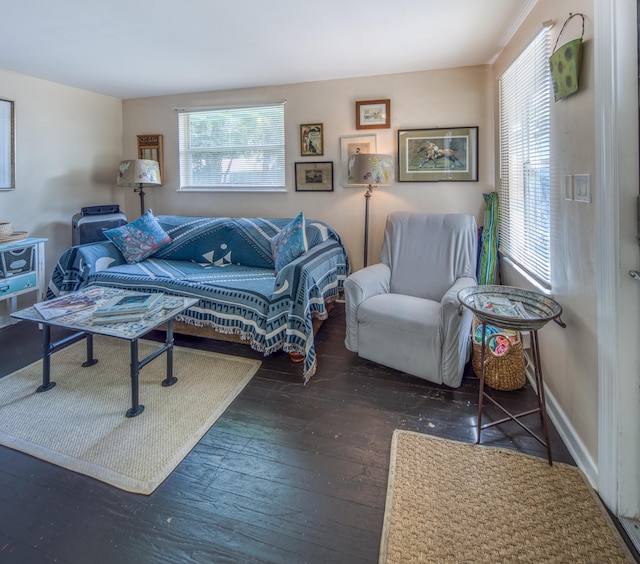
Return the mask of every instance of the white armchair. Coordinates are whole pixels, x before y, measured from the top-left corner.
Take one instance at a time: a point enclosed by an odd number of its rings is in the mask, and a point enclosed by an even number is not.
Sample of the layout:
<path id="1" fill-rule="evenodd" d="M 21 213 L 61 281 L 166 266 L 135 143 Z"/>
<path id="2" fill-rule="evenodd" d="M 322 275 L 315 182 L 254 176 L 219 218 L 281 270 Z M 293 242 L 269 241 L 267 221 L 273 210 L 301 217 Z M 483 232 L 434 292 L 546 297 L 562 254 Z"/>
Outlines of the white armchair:
<path id="1" fill-rule="evenodd" d="M 467 308 L 461 308 L 456 295 L 461 288 L 476 285 L 476 271 L 477 225 L 474 217 L 462 214 L 436 214 L 412 212 L 393 212 L 387 217 L 380 263 L 365 268 L 350 275 L 344 283 L 346 307 L 346 347 L 361 357 L 433 382 L 454 387 L 460 387 L 465 364 L 469 357 L 472 314 Z"/>

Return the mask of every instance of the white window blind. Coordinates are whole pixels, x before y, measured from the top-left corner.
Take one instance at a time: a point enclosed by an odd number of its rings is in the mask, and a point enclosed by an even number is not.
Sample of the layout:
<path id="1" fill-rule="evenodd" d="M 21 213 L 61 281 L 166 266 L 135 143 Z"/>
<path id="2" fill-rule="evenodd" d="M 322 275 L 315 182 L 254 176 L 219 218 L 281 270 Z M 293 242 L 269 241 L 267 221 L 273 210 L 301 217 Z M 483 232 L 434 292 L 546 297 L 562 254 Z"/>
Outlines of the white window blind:
<path id="1" fill-rule="evenodd" d="M 180 190 L 231 190 L 246 191 L 285 188 L 285 158 L 284 103 L 264 106 L 195 110 L 178 110 L 180 178 Z"/>
<path id="2" fill-rule="evenodd" d="M 549 67 L 550 43 L 550 30 L 546 27 L 499 78 L 500 134 L 499 234 L 500 250 L 503 255 L 509 258 L 546 288 L 551 287 L 550 246 L 550 117 L 551 83 Z"/>

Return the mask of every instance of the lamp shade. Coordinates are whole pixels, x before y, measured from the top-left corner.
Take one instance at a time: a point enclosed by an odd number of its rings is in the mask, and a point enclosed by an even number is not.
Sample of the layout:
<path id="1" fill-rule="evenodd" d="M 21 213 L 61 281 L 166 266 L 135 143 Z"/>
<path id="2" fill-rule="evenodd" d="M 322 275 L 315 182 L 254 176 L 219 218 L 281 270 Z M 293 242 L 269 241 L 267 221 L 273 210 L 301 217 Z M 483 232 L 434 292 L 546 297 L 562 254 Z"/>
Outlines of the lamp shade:
<path id="1" fill-rule="evenodd" d="M 151 185 L 157 185 L 161 184 L 160 170 L 158 162 L 153 160 L 139 159 L 135 160 L 125 160 L 120 162 L 117 180 L 117 185 L 122 186 L 139 186 L 140 184 Z"/>
<path id="2" fill-rule="evenodd" d="M 393 156 L 386 154 L 366 154 L 360 153 L 353 156 L 350 169 L 351 185 L 367 185 L 386 186 L 390 185 L 394 175 L 394 171 Z"/>

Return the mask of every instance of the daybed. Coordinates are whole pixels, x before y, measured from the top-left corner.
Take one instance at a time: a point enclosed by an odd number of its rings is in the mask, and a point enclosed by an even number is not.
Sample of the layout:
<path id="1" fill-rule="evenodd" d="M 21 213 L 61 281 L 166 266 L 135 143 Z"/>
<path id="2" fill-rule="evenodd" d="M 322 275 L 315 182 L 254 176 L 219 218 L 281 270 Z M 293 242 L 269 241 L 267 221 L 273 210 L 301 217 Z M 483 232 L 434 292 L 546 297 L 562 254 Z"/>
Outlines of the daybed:
<path id="1" fill-rule="evenodd" d="M 306 383 L 316 370 L 314 343 L 313 320 L 327 318 L 329 304 L 342 295 L 343 280 L 349 275 L 348 256 L 339 236 L 326 222 L 302 219 L 302 229 L 297 232 L 305 239 L 307 251 L 285 264 L 276 265 L 272 251 L 272 238 L 277 235 L 287 246 L 290 241 L 282 237 L 292 225 L 292 219 L 246 218 L 215 218 L 160 215 L 155 219 L 149 210 L 141 219 L 149 215 L 171 239 L 151 256 L 129 265 L 123 253 L 111 240 L 71 247 L 61 256 L 53 273 L 48 290 L 48 298 L 77 290 L 90 283 L 142 291 L 155 291 L 200 298 L 198 303 L 176 319 L 194 328 L 213 329 L 221 334 L 234 335 L 266 355 L 279 350 L 304 356 L 303 378 Z"/>

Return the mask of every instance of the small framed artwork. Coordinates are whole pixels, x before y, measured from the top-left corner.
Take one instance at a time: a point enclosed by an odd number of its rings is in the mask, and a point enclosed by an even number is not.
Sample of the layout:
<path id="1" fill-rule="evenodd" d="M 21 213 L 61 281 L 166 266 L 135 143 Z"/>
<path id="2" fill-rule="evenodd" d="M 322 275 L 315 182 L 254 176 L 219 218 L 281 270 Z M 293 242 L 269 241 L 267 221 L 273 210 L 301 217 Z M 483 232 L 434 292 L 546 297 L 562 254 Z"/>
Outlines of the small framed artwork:
<path id="1" fill-rule="evenodd" d="M 164 183 L 163 154 L 163 136 L 160 134 L 152 134 L 148 135 L 137 135 L 138 153 L 138 158 L 143 159 L 156 160 L 159 164 L 161 182 Z"/>
<path id="2" fill-rule="evenodd" d="M 376 134 L 357 136 L 345 136 L 340 138 L 341 160 L 341 185 L 346 188 L 353 179 L 351 171 L 353 160 L 353 156 L 360 153 L 377 153 L 376 138 Z"/>
<path id="3" fill-rule="evenodd" d="M 322 191 L 333 191 L 333 162 L 296 162 L 295 167 L 296 191 L 311 191 L 315 192 Z"/>
<path id="4" fill-rule="evenodd" d="M 0 100 L 0 190 L 11 190 L 15 189 L 15 126 L 14 101 Z"/>
<path id="5" fill-rule="evenodd" d="M 323 124 L 303 124 L 300 126 L 301 144 L 301 156 L 321 156 L 324 154 L 323 135 Z"/>
<path id="6" fill-rule="evenodd" d="M 478 181 L 478 127 L 460 127 L 456 128 L 418 129 L 398 130 L 398 182 L 459 181 Z"/>
<path id="7" fill-rule="evenodd" d="M 356 129 L 360 130 L 365 129 L 375 129 L 390 128 L 390 99 L 381 100 L 363 101 L 356 102 Z"/>

